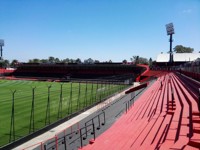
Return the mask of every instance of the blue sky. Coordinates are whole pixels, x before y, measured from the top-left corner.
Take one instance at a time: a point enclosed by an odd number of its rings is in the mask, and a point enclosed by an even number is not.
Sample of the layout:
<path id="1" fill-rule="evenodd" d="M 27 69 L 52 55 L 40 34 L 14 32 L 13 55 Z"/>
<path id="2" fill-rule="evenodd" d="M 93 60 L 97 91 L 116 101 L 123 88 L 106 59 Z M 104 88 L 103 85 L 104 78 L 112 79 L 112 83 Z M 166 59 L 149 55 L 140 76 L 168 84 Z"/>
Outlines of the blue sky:
<path id="1" fill-rule="evenodd" d="M 129 61 L 132 56 L 138 55 L 142 57 L 156 59 L 157 54 L 169 51 L 169 35 L 167 37 L 165 25 L 173 21 L 175 29 L 173 47 L 180 44 L 185 46 L 194 48 L 195 52 L 200 51 L 200 0 L 0 0 L 0 39 L 4 39 L 5 45 L 3 48 L 3 55 L 4 59 L 12 60 L 16 59 L 20 61 L 26 61 L 36 58 L 42 59 L 51 56 L 61 59 L 70 58 L 74 59 L 79 58 L 82 60 L 90 58 L 102 61 L 106 61 L 111 60 L 115 62 L 120 62 L 125 59 Z"/>

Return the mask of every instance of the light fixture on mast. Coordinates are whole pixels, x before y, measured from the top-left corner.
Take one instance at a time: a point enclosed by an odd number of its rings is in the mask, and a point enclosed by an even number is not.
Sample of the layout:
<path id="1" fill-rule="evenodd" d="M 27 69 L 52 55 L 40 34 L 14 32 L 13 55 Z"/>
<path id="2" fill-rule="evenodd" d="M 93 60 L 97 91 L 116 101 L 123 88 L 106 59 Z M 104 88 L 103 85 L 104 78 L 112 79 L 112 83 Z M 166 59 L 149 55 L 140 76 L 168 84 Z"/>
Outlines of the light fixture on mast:
<path id="1" fill-rule="evenodd" d="M 2 51 L 3 51 L 2 47 L 4 46 L 4 40 L 2 39 L 0 39 L 0 60 L 4 60 L 3 59 L 2 55 L 3 57 Z"/>
<path id="2" fill-rule="evenodd" d="M 173 61 L 173 58 L 172 45 L 173 40 L 172 35 L 175 34 L 174 29 L 173 23 L 168 23 L 170 24 L 166 24 L 167 35 L 170 35 L 170 40 L 169 38 L 170 46 L 170 60 L 169 60 L 172 65 Z"/>

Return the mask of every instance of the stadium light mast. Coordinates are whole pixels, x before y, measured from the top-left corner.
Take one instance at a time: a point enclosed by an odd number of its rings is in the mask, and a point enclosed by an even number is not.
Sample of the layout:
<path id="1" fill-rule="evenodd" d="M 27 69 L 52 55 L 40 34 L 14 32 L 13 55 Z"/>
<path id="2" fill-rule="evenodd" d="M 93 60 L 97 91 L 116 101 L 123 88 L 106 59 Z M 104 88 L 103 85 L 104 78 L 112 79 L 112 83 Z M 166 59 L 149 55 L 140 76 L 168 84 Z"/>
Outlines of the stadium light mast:
<path id="1" fill-rule="evenodd" d="M 167 35 L 170 35 L 170 40 L 169 38 L 170 46 L 170 64 L 174 63 L 173 62 L 173 58 L 172 45 L 173 40 L 172 35 L 175 34 L 174 29 L 173 23 L 168 23 L 170 24 L 166 24 Z"/>
<path id="2" fill-rule="evenodd" d="M 3 54 L 2 51 L 3 53 L 3 48 L 2 48 L 4 45 L 4 40 L 2 39 L 0 39 L 0 60 L 3 60 L 3 56 L 2 58 Z"/>

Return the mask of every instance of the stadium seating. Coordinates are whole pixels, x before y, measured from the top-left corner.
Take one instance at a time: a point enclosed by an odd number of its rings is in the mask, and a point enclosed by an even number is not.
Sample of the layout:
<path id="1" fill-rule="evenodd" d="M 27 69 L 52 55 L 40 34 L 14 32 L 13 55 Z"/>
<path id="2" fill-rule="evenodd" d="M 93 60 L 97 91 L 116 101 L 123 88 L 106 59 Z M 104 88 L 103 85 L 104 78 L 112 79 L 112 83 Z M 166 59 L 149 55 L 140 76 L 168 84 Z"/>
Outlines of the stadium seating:
<path id="1" fill-rule="evenodd" d="M 196 80 L 199 81 L 200 81 L 200 73 L 192 72 L 182 70 L 182 71 L 179 72 L 181 73 Z"/>
<path id="2" fill-rule="evenodd" d="M 136 90 L 148 86 L 145 91 L 131 106 L 127 106 L 124 114 L 106 131 L 98 137 L 94 136 L 86 137 L 90 140 L 84 140 L 86 133 L 74 136 L 78 139 L 84 139 L 82 140 L 78 140 L 72 144 L 74 144 L 83 150 L 92 150 L 113 149 L 117 150 L 126 149 L 142 149 L 140 150 L 149 149 L 184 149 L 189 150 L 194 149 L 199 149 L 200 145 L 200 112 L 199 103 L 200 97 L 199 93 L 200 83 L 189 78 L 182 74 L 175 72 L 149 71 L 144 74 L 151 79 L 152 75 L 155 80 L 149 84 L 143 83 L 139 86 L 126 91 L 127 96 Z M 84 132 L 87 127 L 87 123 L 85 123 L 85 127 L 79 129 L 79 124 L 75 125 L 76 131 L 72 126 L 68 132 L 65 132 L 49 139 L 50 140 L 41 143 L 41 148 L 48 148 L 42 146 L 47 146 L 56 149 L 62 149 L 63 143 L 66 137 L 70 139 L 71 134 L 75 134 L 75 131 Z M 107 122 L 104 117 L 102 126 Z M 105 105 L 104 109 L 111 109 Z M 88 128 L 93 131 L 92 126 Z M 98 121 L 98 114 L 96 117 Z M 84 146 L 87 142 L 89 144 Z M 95 126 L 94 124 L 95 129 L 98 130 Z M 69 137 L 65 136 L 69 134 Z"/>
<path id="3" fill-rule="evenodd" d="M 163 75 L 163 71 L 157 70 L 159 71 L 155 70 L 149 70 L 147 71 L 146 71 L 140 76 L 136 79 L 136 81 L 143 82 L 145 82 L 156 78 L 160 76 L 161 75 Z"/>
<path id="4" fill-rule="evenodd" d="M 198 108 L 198 102 L 196 98 L 198 97 L 198 93 L 194 91 L 199 88 L 200 84 L 199 83 L 195 85 L 189 89 L 187 85 L 189 81 L 185 82 L 186 78 L 176 73 L 166 73 L 150 72 L 150 74 L 156 73 L 154 75 L 158 76 L 158 79 L 154 82 L 152 86 L 145 91 L 134 104 L 134 106 L 130 107 L 129 111 L 122 116 L 112 127 L 101 135 L 94 141 L 90 144 L 82 148 L 84 150 L 92 150 L 113 149 L 117 150 L 126 149 L 199 149 L 200 145 L 200 114 Z"/>

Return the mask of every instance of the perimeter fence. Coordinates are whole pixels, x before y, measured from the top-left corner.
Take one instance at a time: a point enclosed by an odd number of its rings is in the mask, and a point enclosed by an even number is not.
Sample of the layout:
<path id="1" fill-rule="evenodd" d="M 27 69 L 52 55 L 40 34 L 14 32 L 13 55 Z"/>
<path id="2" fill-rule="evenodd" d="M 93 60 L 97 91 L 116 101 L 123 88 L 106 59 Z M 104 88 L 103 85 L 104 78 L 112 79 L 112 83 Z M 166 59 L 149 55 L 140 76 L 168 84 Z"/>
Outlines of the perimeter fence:
<path id="1" fill-rule="evenodd" d="M 128 80 L 112 80 L 91 80 L 83 81 L 79 80 L 67 82 L 46 82 L 24 81 L 18 81 L 0 80 L 0 148 L 11 144 L 16 143 L 16 141 L 24 140 L 26 137 L 35 136 L 35 133 L 43 132 L 52 127 L 57 125 L 56 122 L 60 123 L 65 121 L 76 115 L 97 104 L 101 102 L 110 96 L 116 93 L 125 89 L 130 86 Z"/>

